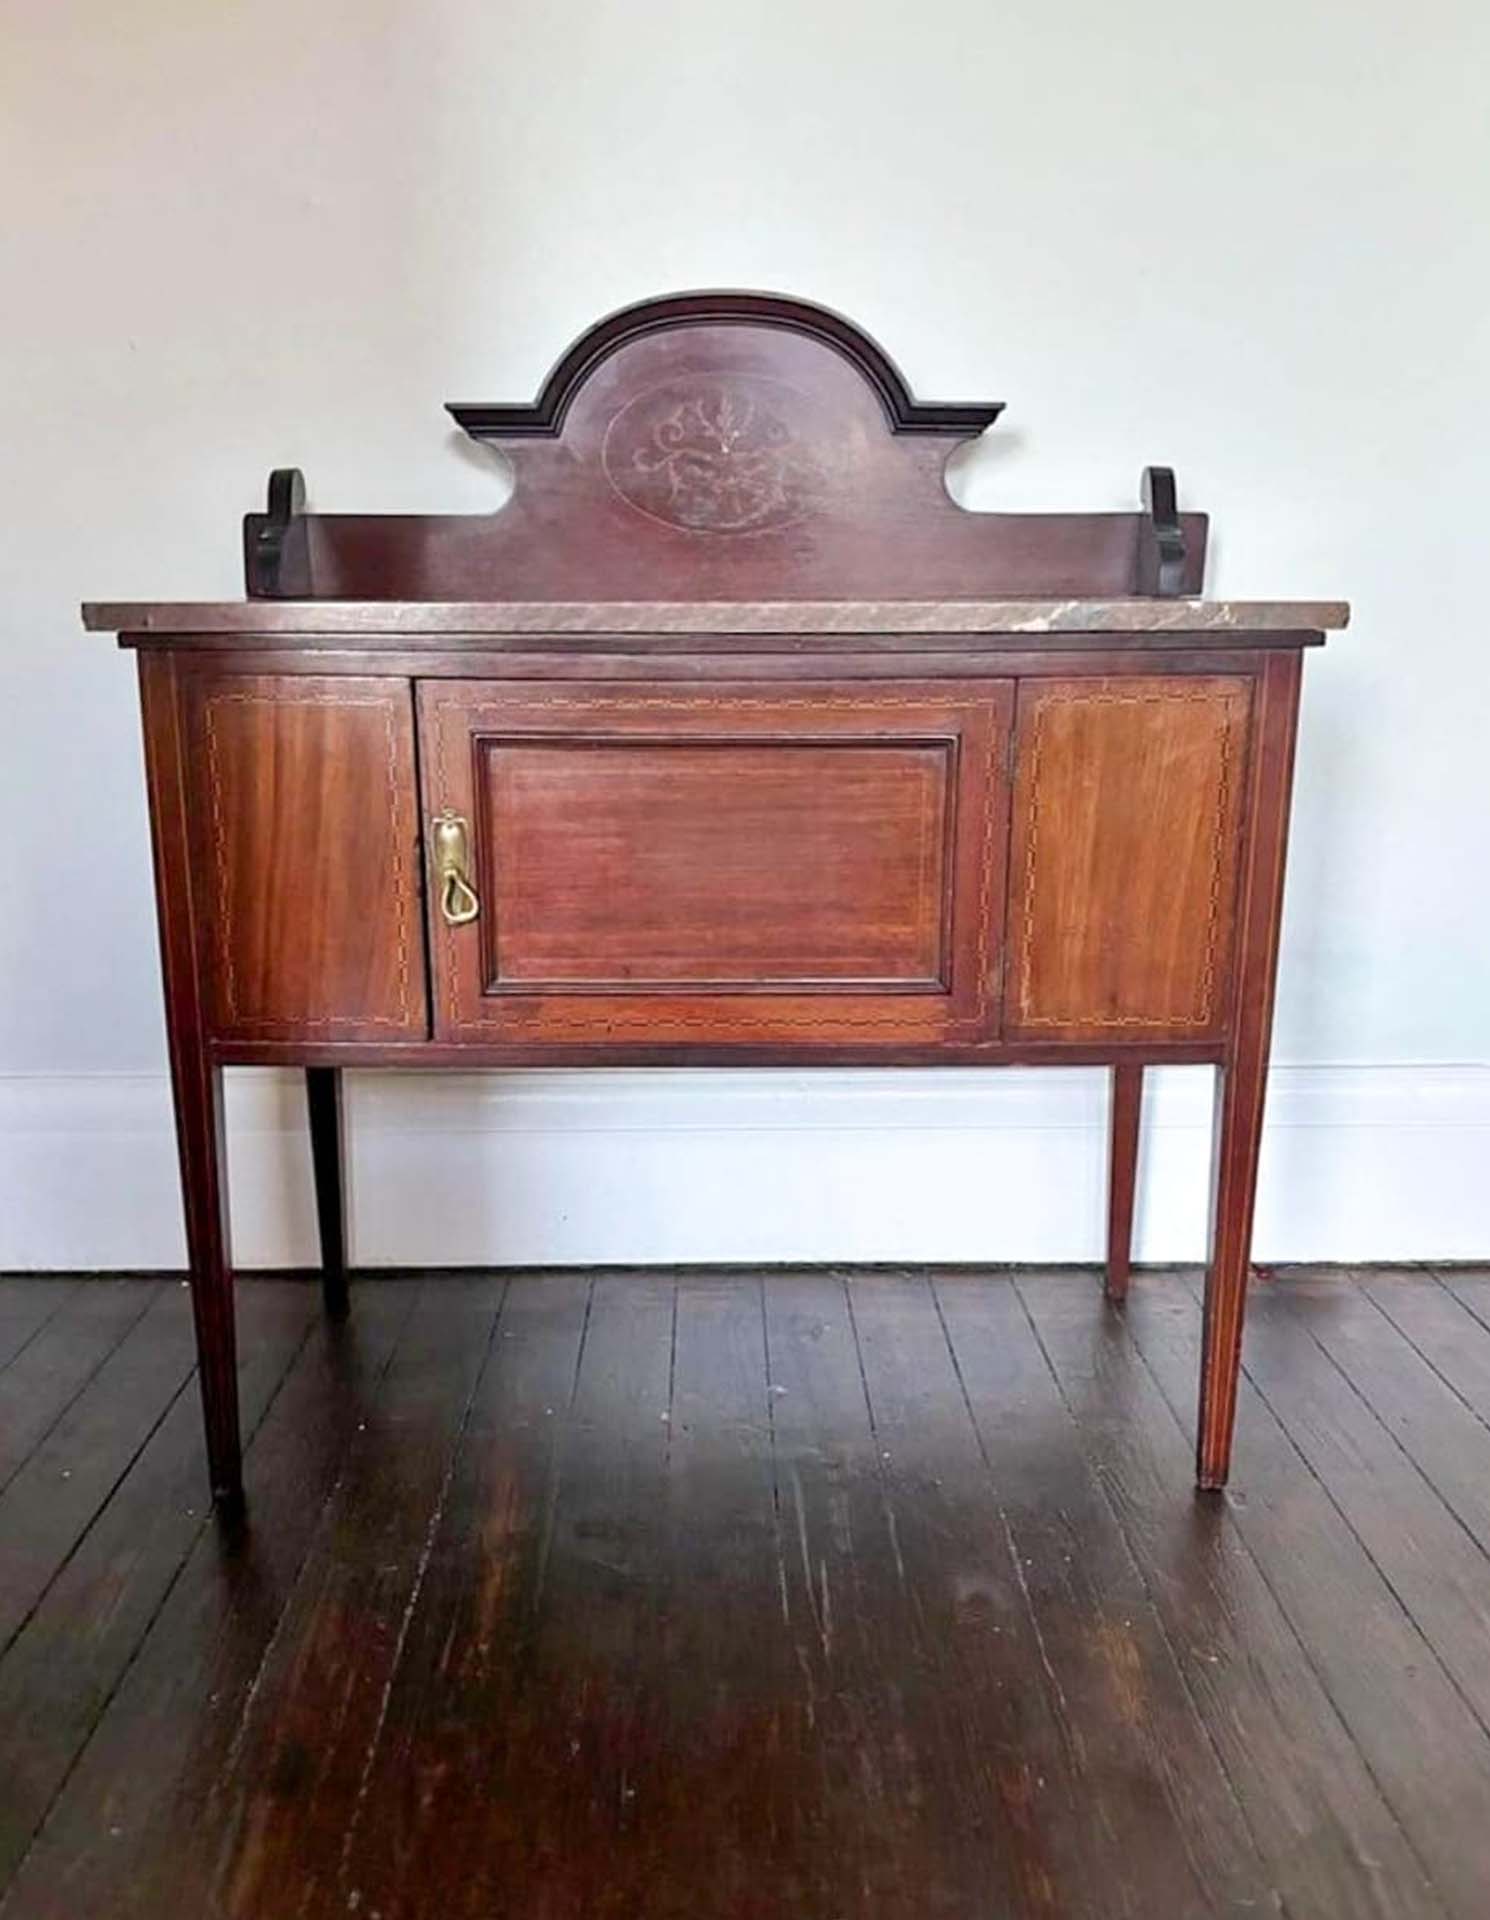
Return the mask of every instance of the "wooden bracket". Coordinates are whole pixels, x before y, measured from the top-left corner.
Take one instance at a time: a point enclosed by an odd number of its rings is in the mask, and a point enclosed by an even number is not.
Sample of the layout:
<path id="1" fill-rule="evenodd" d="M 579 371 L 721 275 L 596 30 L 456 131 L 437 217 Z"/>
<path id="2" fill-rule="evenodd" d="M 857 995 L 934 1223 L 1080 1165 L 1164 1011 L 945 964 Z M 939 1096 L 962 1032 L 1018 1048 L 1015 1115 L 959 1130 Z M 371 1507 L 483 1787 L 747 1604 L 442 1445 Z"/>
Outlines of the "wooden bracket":
<path id="1" fill-rule="evenodd" d="M 244 561 L 246 593 L 251 598 L 309 598 L 312 592 L 307 522 L 305 518 L 305 484 L 302 472 L 295 467 L 272 470 L 268 480 L 266 513 L 244 516 Z"/>
<path id="2" fill-rule="evenodd" d="M 1140 594 L 1159 597 L 1178 597 L 1183 590 L 1187 556 L 1186 535 L 1178 513 L 1175 476 L 1171 468 L 1150 466 L 1144 469 L 1142 484 L 1144 515 L 1140 528 L 1137 579 L 1137 590 Z"/>

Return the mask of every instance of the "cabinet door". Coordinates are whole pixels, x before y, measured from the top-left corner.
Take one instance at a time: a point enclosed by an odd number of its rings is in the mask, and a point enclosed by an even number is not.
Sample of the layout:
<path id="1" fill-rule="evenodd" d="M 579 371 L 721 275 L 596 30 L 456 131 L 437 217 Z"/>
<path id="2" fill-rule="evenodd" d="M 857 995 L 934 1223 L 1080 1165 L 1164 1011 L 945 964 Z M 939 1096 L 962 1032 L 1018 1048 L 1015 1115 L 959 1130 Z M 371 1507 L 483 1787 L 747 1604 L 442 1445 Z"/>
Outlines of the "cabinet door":
<path id="1" fill-rule="evenodd" d="M 1248 752 L 1252 681 L 1244 676 L 1138 676 L 1026 682 L 1019 699 L 1010 884 L 1007 1036 L 1035 1040 L 1211 1039 L 1223 1032 L 1240 852 L 1241 803 Z"/>
<path id="2" fill-rule="evenodd" d="M 650 1046 L 920 1045 L 993 1034 L 1007 810 L 1005 765 L 1012 696 L 1009 682 L 807 684 L 799 688 L 520 686 L 444 681 L 419 684 L 419 724 L 427 826 L 444 813 L 443 854 L 463 853 L 470 894 L 439 879 L 440 845 L 432 843 L 431 925 L 437 1034 L 442 1038 L 641 1049 Z"/>
<path id="3" fill-rule="evenodd" d="M 204 672 L 187 675 L 184 718 L 190 750 L 195 906 L 203 939 L 209 1018 L 215 1035 L 240 1039 L 395 1040 L 426 1037 L 428 1029 L 420 898 L 418 827 L 411 686 L 407 680 Z"/>

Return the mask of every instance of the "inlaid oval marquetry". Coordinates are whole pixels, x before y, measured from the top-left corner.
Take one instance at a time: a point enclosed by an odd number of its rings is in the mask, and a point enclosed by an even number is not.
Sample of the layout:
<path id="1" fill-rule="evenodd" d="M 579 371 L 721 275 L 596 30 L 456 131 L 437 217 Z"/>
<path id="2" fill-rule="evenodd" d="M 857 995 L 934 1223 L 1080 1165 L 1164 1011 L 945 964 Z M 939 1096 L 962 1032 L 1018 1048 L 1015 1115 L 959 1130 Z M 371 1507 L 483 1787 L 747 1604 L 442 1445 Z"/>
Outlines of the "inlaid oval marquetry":
<path id="1" fill-rule="evenodd" d="M 638 394 L 615 415 L 605 436 L 601 462 L 608 481 L 628 504 L 650 517 L 686 531 L 713 534 L 752 533 L 792 526 L 821 503 L 825 482 L 823 465 L 805 442 L 800 429 L 811 403 L 786 385 L 748 374 L 679 377 Z"/>

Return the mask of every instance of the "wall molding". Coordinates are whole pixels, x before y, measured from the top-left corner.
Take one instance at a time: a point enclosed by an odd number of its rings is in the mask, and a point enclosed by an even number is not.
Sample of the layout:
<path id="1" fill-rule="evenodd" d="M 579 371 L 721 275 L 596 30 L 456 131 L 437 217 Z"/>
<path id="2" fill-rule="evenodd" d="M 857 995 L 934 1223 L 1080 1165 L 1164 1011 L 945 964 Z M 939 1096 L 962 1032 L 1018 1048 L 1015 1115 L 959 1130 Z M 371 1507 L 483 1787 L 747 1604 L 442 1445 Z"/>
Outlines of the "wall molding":
<path id="1" fill-rule="evenodd" d="M 354 1257 L 360 1265 L 827 1260 L 1068 1261 L 1099 1257 L 1104 1199 L 1105 1074 L 1090 1070 L 552 1071 L 475 1075 L 349 1074 Z M 1282 1066 L 1272 1072 L 1255 1247 L 1260 1260 L 1480 1259 L 1490 1255 L 1490 1065 Z M 184 1262 L 168 1085 L 164 1074 L 0 1076 L 0 1269 L 175 1268 Z M 316 1251 L 300 1076 L 268 1070 L 227 1076 L 235 1256 L 245 1266 L 307 1265 Z M 1136 1239 L 1140 1260 L 1197 1260 L 1202 1256 L 1211 1099 L 1210 1069 L 1168 1068 L 1149 1074 Z"/>

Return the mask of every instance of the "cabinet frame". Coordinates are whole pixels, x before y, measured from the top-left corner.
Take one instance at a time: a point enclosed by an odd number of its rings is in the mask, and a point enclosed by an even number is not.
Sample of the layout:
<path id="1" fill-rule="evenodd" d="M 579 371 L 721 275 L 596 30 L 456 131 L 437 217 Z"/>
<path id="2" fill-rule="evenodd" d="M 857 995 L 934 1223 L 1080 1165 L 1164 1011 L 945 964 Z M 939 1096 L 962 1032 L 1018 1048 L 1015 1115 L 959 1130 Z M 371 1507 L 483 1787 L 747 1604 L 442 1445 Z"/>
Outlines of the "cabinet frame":
<path id="1" fill-rule="evenodd" d="M 296 471 L 272 474 L 267 509 L 244 520 L 246 602 L 89 604 L 84 621 L 137 649 L 169 1043 L 211 1488 L 224 1507 L 243 1499 L 221 1080 L 228 1066 L 290 1065 L 306 1071 L 328 1306 L 346 1308 L 345 1166 L 339 1069 L 551 1065 L 1105 1065 L 1113 1074 L 1107 1296 L 1115 1309 L 1127 1286 L 1145 1065 L 1201 1062 L 1216 1068 L 1216 1119 L 1196 1463 L 1199 1487 L 1220 1488 L 1229 1470 L 1271 1022 L 1302 655 L 1349 616 L 1342 603 L 1204 601 L 1205 515 L 1179 511 L 1173 474 L 1148 468 L 1140 512 L 968 514 L 946 492 L 950 453 L 997 418 L 999 404 L 918 402 L 882 348 L 840 315 L 778 295 L 703 292 L 645 302 L 598 322 L 565 353 L 534 402 L 453 408 L 466 432 L 506 447 L 518 472 L 514 498 L 495 515 L 310 515 Z M 1005 775 L 984 861 L 990 962 L 977 1004 L 918 1031 L 927 982 L 899 975 L 872 996 L 890 1021 L 876 1041 L 829 1022 L 839 988 L 741 993 L 724 1022 L 717 991 L 695 1039 L 643 1015 L 623 1040 L 600 1023 L 430 1032 L 410 982 L 439 985 L 442 930 L 429 913 L 430 760 L 418 731 L 389 783 L 372 777 L 368 734 L 320 748 L 268 708 L 261 783 L 251 742 L 217 767 L 220 805 L 266 809 L 223 866 L 231 821 L 212 822 L 212 755 L 201 739 L 201 697 L 239 676 L 271 676 L 295 707 L 356 702 L 442 706 L 451 682 L 482 682 L 500 707 L 533 695 L 575 700 L 590 686 L 622 701 L 663 685 L 702 698 L 811 703 L 814 688 L 846 686 L 866 701 L 902 684 L 947 713 L 963 688 L 1022 705 L 1106 677 L 1138 703 L 1191 675 L 1245 685 L 1250 716 L 1215 832 L 1230 854 L 1197 877 L 1184 791 L 1205 792 L 1207 738 L 1137 758 L 1135 846 L 1157 874 L 1171 857 L 1179 875 L 1163 963 L 1127 971 L 1107 950 L 1123 939 L 1121 889 L 1086 888 L 1101 925 L 1080 929 L 1082 864 L 1113 855 L 1091 806 L 1065 810 L 1069 863 L 1047 869 L 1072 897 L 1045 918 L 1042 987 L 1018 978 L 1025 1024 L 1008 1019 L 1009 834 L 1030 851 Z M 297 903 L 307 843 L 323 854 L 343 831 L 355 842 L 356 881 Z M 1202 958 L 1207 994 L 1184 1001 L 1198 901 L 1230 919 L 1220 947 Z M 803 1024 L 787 1033 L 742 1018 L 777 997 L 802 1000 Z M 410 867 L 391 915 L 377 873 L 396 873 L 406 833 Z M 243 979 L 224 991 L 225 939 L 243 937 Z M 856 898 L 894 899 L 869 871 L 860 848 Z M 1108 755 L 1104 793 L 1123 794 L 1122 754 Z M 419 939 L 403 939 L 420 888 Z"/>
<path id="2" fill-rule="evenodd" d="M 986 684 L 1033 684 L 1052 675 L 1241 675 L 1252 682 L 1250 740 L 1240 809 L 1236 907 L 1222 1021 L 1203 1037 L 1134 1032 L 1099 1040 L 953 1032 L 931 1041 L 910 1037 L 872 1046 L 851 1038 L 680 1042 L 469 1038 L 329 1039 L 309 1031 L 249 1038 L 213 1025 L 211 915 L 192 818 L 196 776 L 191 721 L 204 672 L 386 674 L 391 683 L 471 677 L 475 661 L 463 652 L 423 656 L 410 676 L 403 660 L 377 651 L 291 657 L 261 641 L 232 662 L 219 650 L 153 644 L 141 635 L 140 670 L 171 1050 L 212 1480 L 217 1496 L 231 1502 L 242 1496 L 220 1079 L 225 1066 L 293 1064 L 311 1071 L 342 1067 L 412 1068 L 541 1065 L 1101 1064 L 1129 1076 L 1114 1131 L 1109 1286 L 1114 1299 L 1125 1290 L 1137 1160 L 1135 1072 L 1150 1064 L 1210 1063 L 1219 1068 L 1197 1477 L 1201 1487 L 1224 1485 L 1229 1463 L 1274 979 L 1301 658 L 1300 646 L 1268 642 L 1247 651 L 1169 653 L 1141 662 L 1102 650 L 1065 656 L 1003 657 Z M 336 1140 L 317 1135 L 320 1213 L 341 1287 L 345 1269 L 339 1115 Z M 795 656 L 778 683 L 799 690 L 824 672 L 873 685 L 882 675 L 842 657 Z M 522 662 L 497 654 L 481 665 L 522 685 Z M 660 661 L 643 653 L 631 678 L 657 685 Z"/>

